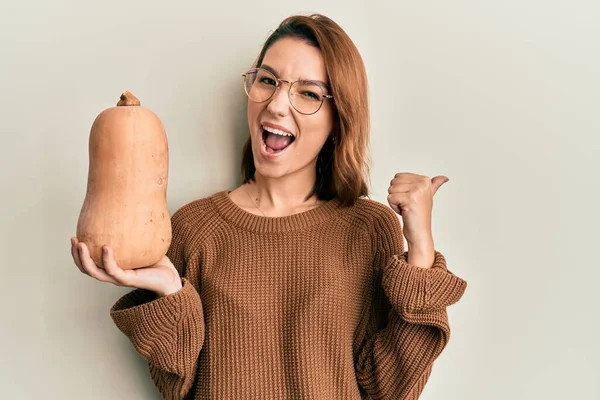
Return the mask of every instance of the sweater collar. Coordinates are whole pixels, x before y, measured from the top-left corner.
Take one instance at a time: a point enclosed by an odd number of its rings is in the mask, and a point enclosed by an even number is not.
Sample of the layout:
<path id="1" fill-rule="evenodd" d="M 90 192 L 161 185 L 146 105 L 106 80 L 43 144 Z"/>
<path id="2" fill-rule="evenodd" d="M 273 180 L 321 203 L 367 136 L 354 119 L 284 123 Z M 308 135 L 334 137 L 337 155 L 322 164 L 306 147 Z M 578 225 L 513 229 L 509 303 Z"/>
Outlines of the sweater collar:
<path id="1" fill-rule="evenodd" d="M 266 233 L 273 232 L 285 232 L 299 230 L 310 227 L 332 218 L 340 209 L 340 202 L 336 199 L 327 201 L 315 208 L 299 213 L 282 217 L 266 217 L 257 215 L 249 212 L 243 209 L 233 202 L 229 196 L 229 190 L 223 190 L 212 195 L 211 198 L 218 211 L 224 219 L 233 224 L 250 231 Z"/>

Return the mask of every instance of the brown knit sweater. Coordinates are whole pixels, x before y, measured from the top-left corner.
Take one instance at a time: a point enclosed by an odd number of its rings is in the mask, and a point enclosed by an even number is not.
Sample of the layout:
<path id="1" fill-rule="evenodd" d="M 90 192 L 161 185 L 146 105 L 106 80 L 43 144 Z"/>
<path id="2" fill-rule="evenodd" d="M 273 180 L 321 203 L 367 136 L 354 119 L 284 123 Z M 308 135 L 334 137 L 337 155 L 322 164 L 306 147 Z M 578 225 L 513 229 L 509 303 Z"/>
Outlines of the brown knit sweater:
<path id="1" fill-rule="evenodd" d="M 183 289 L 160 299 L 147 290 L 136 289 L 120 298 L 111 309 L 111 315 L 118 328 L 128 337 L 139 354 L 148 362 L 151 378 L 165 399 L 328 399 L 418 399 L 428 379 L 434 362 L 448 342 L 450 332 L 446 307 L 460 300 L 467 283 L 448 271 L 444 257 L 436 251 L 434 266 L 428 270 L 407 264 L 399 218 L 389 207 L 373 200 L 361 199 L 354 206 L 342 208 L 335 199 L 302 214 L 276 218 L 261 217 L 244 211 L 229 198 L 227 191 L 185 204 L 172 216 L 173 240 L 167 255 L 182 275 Z"/>

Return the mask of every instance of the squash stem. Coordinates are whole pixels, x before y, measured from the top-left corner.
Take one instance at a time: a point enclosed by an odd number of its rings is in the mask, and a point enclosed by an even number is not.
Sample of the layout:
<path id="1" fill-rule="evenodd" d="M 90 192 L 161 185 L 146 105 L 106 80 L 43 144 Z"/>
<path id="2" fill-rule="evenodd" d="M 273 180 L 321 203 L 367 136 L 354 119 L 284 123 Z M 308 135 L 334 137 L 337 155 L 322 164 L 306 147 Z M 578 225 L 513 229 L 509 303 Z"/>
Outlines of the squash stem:
<path id="1" fill-rule="evenodd" d="M 121 94 L 120 99 L 117 104 L 117 106 L 140 106 L 140 102 L 138 98 L 136 98 L 133 94 L 128 91 L 125 91 L 125 92 Z"/>

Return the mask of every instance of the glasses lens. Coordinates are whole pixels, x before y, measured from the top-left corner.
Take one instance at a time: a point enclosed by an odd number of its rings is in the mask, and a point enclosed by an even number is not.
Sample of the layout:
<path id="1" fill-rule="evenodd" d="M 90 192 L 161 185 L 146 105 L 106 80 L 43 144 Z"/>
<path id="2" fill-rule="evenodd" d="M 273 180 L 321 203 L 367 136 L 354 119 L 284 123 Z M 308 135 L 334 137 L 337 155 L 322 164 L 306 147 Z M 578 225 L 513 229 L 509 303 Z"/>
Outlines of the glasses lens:
<path id="1" fill-rule="evenodd" d="M 290 97 L 292 105 L 301 113 L 308 114 L 315 113 L 321 107 L 323 100 L 323 89 L 316 83 L 308 81 L 300 81 L 293 84 L 290 91 Z"/>
<path id="2" fill-rule="evenodd" d="M 251 100 L 258 102 L 262 102 L 267 100 L 272 96 L 276 89 L 277 82 L 275 76 L 269 72 L 261 69 L 255 69 L 250 71 L 246 74 L 244 83 L 246 93 Z"/>

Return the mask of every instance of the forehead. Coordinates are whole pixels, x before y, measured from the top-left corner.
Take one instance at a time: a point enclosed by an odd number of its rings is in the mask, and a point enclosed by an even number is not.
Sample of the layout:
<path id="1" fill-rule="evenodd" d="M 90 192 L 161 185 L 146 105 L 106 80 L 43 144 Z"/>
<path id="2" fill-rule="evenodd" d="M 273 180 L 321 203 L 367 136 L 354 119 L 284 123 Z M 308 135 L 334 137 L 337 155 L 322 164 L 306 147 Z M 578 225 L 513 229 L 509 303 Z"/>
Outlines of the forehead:
<path id="1" fill-rule="evenodd" d="M 278 40 L 270 46 L 265 55 L 262 64 L 271 67 L 279 78 L 290 80 L 319 80 L 324 82 L 328 81 L 323 57 L 320 49 L 310 44 L 305 41 L 293 38 L 285 38 Z"/>

